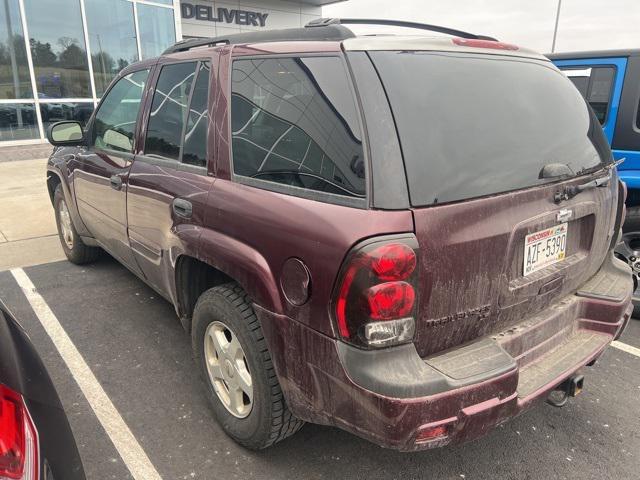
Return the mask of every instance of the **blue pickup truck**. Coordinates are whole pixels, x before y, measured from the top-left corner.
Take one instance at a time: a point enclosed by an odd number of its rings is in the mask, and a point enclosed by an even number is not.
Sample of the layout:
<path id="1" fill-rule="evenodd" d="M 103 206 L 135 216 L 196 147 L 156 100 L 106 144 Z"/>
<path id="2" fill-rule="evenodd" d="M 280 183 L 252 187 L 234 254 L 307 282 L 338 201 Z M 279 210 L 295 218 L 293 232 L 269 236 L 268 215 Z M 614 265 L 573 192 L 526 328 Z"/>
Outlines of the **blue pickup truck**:
<path id="1" fill-rule="evenodd" d="M 617 255 L 629 263 L 633 270 L 637 286 L 640 275 L 640 49 L 629 49 L 625 50 L 589 51 L 547 55 L 573 82 L 590 104 L 602 126 L 607 138 L 610 143 L 616 160 L 625 159 L 618 167 L 620 177 L 628 187 L 626 220 L 623 228 L 623 241 L 616 250 Z M 634 299 L 636 313 L 640 313 L 640 288 L 636 288 Z"/>

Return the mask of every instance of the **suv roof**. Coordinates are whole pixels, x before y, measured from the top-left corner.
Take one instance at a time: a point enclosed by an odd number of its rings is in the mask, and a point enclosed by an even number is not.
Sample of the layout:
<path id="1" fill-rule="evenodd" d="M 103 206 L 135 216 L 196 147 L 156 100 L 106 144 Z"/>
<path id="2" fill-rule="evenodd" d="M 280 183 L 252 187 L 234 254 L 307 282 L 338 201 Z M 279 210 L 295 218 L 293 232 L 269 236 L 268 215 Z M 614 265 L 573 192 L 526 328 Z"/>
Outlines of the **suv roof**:
<path id="1" fill-rule="evenodd" d="M 442 26 L 412 22 L 380 19 L 358 19 L 320 18 L 309 23 L 304 27 L 235 34 L 222 37 L 217 37 L 190 39 L 181 41 L 164 51 L 163 56 L 198 48 L 226 45 L 240 45 L 277 42 L 300 42 L 323 41 L 344 42 L 345 50 L 390 50 L 405 49 L 449 51 L 465 51 L 479 53 L 497 54 L 496 50 L 506 55 L 547 59 L 536 52 L 500 42 L 495 38 Z M 343 25 L 380 25 L 401 27 L 433 32 L 459 37 L 460 41 L 451 42 L 449 38 L 421 36 L 395 35 L 372 35 L 358 36 Z"/>
<path id="2" fill-rule="evenodd" d="M 179 42 L 166 50 L 163 54 L 168 54 L 188 50 L 192 48 L 225 44 L 235 44 L 258 43 L 281 41 L 341 41 L 356 36 L 351 30 L 342 25 L 380 25 L 410 28 L 425 30 L 471 39 L 477 39 L 498 41 L 495 38 L 471 33 L 443 26 L 396 20 L 376 19 L 320 18 L 310 22 L 302 28 L 295 28 L 236 34 L 220 37 L 190 39 Z"/>

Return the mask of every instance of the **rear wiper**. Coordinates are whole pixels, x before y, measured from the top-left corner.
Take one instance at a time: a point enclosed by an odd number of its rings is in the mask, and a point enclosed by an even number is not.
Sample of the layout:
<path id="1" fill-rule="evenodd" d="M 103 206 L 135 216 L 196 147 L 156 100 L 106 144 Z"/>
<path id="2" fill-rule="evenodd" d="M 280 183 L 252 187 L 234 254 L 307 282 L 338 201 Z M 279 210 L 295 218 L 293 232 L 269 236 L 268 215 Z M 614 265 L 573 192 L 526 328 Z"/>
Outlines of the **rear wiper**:
<path id="1" fill-rule="evenodd" d="M 601 170 L 605 170 L 610 171 L 612 170 L 624 162 L 627 158 L 621 158 L 621 159 L 608 163 L 600 167 L 593 168 L 584 168 L 577 172 L 576 176 L 588 173 L 594 173 Z"/>
<path id="2" fill-rule="evenodd" d="M 568 164 L 560 163 L 549 163 L 544 166 L 541 170 L 539 174 L 539 179 L 546 179 L 562 177 L 569 176 L 574 176 L 574 172 L 569 166 Z"/>
<path id="3" fill-rule="evenodd" d="M 584 191 L 599 187 L 602 187 L 608 185 L 612 177 L 611 171 L 606 175 L 608 176 L 598 178 L 586 183 L 578 185 L 565 187 L 564 191 L 557 191 L 554 196 L 555 203 L 559 203 L 570 199 L 574 197 L 578 194 Z"/>

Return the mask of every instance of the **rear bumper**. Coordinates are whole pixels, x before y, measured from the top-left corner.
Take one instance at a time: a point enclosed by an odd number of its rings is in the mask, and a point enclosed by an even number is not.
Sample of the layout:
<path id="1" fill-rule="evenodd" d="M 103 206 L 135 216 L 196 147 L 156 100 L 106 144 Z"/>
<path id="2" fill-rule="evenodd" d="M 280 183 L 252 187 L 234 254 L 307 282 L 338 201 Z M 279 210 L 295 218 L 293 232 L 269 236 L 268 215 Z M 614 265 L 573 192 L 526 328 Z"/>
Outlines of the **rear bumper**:
<path id="1" fill-rule="evenodd" d="M 581 368 L 597 359 L 611 341 L 621 334 L 631 315 L 631 279 L 625 269 L 616 264 L 613 269 L 604 269 L 581 290 L 548 308 L 544 314 L 495 335 L 426 359 L 421 359 L 412 344 L 373 352 L 359 350 L 314 331 L 291 319 L 256 307 L 288 405 L 294 414 L 303 420 L 342 428 L 382 446 L 408 451 L 435 447 L 475 439 L 528 408 Z M 446 434 L 417 443 L 420 432 L 444 425 Z"/>

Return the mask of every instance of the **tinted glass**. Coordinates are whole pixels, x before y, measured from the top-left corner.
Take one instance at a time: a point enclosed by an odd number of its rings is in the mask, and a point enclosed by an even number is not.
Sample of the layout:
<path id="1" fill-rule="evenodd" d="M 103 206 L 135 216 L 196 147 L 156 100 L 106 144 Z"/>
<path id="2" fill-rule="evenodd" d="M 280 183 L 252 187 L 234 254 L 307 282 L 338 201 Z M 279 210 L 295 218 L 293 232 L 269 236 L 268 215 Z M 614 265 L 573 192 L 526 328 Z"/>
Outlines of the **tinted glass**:
<path id="1" fill-rule="evenodd" d="M 606 123 L 608 110 L 615 76 L 615 68 L 610 66 L 605 67 L 575 68 L 562 68 L 563 71 L 570 79 L 583 96 L 587 99 L 593 110 L 600 124 Z"/>
<path id="2" fill-rule="evenodd" d="M 608 109 L 614 82 L 615 68 L 611 67 L 598 67 L 592 69 L 588 93 L 586 97 L 600 123 L 603 124 L 606 122 Z"/>
<path id="3" fill-rule="evenodd" d="M 4 0 L 0 6 L 0 99 L 12 99 L 33 98 L 30 78 L 26 54 L 26 49 L 19 8 L 18 0 Z"/>
<path id="4" fill-rule="evenodd" d="M 208 96 L 210 65 L 202 62 L 193 91 L 187 119 L 187 123 L 185 131 L 182 159 L 183 163 L 199 166 L 206 167 L 208 112 Z"/>
<path id="5" fill-rule="evenodd" d="M 78 121 L 84 126 L 88 121 L 94 109 L 93 102 L 56 103 L 48 103 L 41 103 L 40 106 L 41 115 L 45 132 L 52 123 L 64 120 L 74 120 Z"/>
<path id="6" fill-rule="evenodd" d="M 37 120 L 35 106 L 34 104 L 6 104 L 4 103 L 0 105 L 0 141 L 9 141 L 31 139 L 39 138 L 39 133 L 37 125 Z"/>
<path id="7" fill-rule="evenodd" d="M 147 130 L 145 149 L 145 155 L 154 155 L 168 159 L 179 160 L 180 147 L 183 129 L 187 113 L 187 107 L 191 85 L 194 79 L 196 63 L 191 62 L 163 66 L 155 90 Z"/>
<path id="8" fill-rule="evenodd" d="M 88 34 L 97 96 L 101 97 L 111 81 L 123 68 L 138 60 L 138 56 L 135 32 L 133 7 L 133 3 L 125 0 L 111 0 L 107 2 L 103 0 L 85 0 Z"/>
<path id="9" fill-rule="evenodd" d="M 588 91 L 590 76 L 569 76 L 570 79 L 574 84 L 580 93 L 586 98 L 588 94 Z"/>
<path id="10" fill-rule="evenodd" d="M 554 179 L 538 179 L 542 168 L 549 163 L 565 163 L 575 173 L 600 165 L 602 161 L 595 146 L 606 152 L 606 148 L 591 141 L 600 142 L 603 136 L 581 95 L 566 77 L 548 62 L 484 55 L 419 52 L 370 52 L 386 89 L 396 121 L 403 152 L 412 205 L 427 205 L 493 194 L 537 185 Z"/>
<path id="11" fill-rule="evenodd" d="M 79 0 L 24 0 L 25 10 L 30 39 L 31 50 L 39 98 L 80 98 L 91 97 L 90 81 Z"/>
<path id="12" fill-rule="evenodd" d="M 358 197 L 365 196 L 365 176 L 362 143 L 356 108 L 342 60 L 337 57 L 312 57 L 250 60 L 238 60 L 233 63 L 232 99 L 233 166 L 236 174 L 315 191 Z"/>
<path id="13" fill-rule="evenodd" d="M 175 27 L 173 9 L 141 4 L 138 4 L 139 39 L 141 47 L 141 53 L 143 59 L 154 57 L 161 55 L 164 50 L 175 43 Z"/>
<path id="14" fill-rule="evenodd" d="M 129 74 L 118 81 L 103 99 L 95 116 L 93 136 L 94 147 L 126 152 L 131 152 L 133 148 L 136 124 L 142 96 L 149 71 L 144 70 Z"/>

